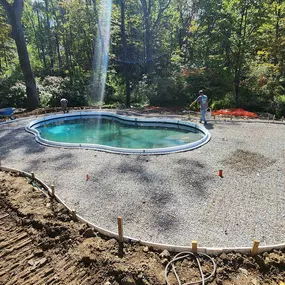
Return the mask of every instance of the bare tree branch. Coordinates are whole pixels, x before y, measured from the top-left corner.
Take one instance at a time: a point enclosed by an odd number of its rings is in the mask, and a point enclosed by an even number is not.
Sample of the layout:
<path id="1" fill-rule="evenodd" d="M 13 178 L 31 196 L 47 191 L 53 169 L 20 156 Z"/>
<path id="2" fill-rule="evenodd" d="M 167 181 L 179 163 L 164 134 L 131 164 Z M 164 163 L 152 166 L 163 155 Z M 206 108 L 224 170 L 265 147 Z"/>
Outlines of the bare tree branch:
<path id="1" fill-rule="evenodd" d="M 167 4 L 162 8 L 163 7 L 160 7 L 160 11 L 159 12 L 156 20 L 153 25 L 153 30 L 159 22 L 162 15 L 165 10 L 167 9 L 171 2 L 171 0 L 168 0 Z"/>

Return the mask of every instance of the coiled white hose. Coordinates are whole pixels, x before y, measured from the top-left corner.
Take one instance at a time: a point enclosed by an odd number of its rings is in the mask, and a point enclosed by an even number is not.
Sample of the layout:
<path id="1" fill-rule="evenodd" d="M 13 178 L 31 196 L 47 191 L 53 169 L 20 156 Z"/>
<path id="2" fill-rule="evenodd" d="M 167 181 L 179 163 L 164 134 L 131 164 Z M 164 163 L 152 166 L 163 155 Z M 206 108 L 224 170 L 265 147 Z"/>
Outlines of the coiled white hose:
<path id="1" fill-rule="evenodd" d="M 167 285 L 171 285 L 170 284 L 168 280 L 168 275 L 170 264 L 172 267 L 172 269 L 179 285 L 185 285 L 200 284 L 204 285 L 206 281 L 213 277 L 216 271 L 216 264 L 214 260 L 208 255 L 203 253 L 199 253 L 195 254 L 191 252 L 181 252 L 174 256 L 174 258 L 166 265 L 165 270 L 165 278 Z M 182 259 L 189 257 L 190 256 L 194 256 L 196 259 L 199 269 L 201 277 L 201 280 L 195 281 L 190 282 L 182 284 L 180 279 L 176 271 L 175 267 L 173 263 Z M 212 262 L 213 266 L 213 270 L 211 274 L 207 277 L 205 278 L 202 268 L 200 263 L 199 256 L 204 256 L 206 257 Z"/>

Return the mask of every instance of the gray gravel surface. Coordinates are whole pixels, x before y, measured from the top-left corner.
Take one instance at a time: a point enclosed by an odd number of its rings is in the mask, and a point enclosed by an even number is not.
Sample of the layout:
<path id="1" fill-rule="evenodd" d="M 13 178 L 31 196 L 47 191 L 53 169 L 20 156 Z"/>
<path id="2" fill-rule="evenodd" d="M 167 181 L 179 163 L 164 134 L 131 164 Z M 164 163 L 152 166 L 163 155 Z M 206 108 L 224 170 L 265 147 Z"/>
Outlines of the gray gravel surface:
<path id="1" fill-rule="evenodd" d="M 54 184 L 58 195 L 72 208 L 76 209 L 80 215 L 96 225 L 117 232 L 117 216 L 123 216 L 124 234 L 140 239 L 154 242 L 188 246 L 193 239 L 198 241 L 199 246 L 214 247 L 251 246 L 254 239 L 259 239 L 262 245 L 281 243 L 285 241 L 285 125 L 280 123 L 263 123 L 256 121 L 234 121 L 214 120 L 207 126 L 213 137 L 208 144 L 195 150 L 181 153 L 151 156 L 125 155 L 106 153 L 93 150 L 46 147 L 36 142 L 33 135 L 26 132 L 24 128 L 34 117 L 0 125 L 0 157 L 3 166 L 15 168 L 29 172 L 33 171 L 41 179 L 49 185 Z M 223 178 L 218 176 L 219 169 L 223 169 Z M 85 181 L 87 173 L 91 180 Z"/>

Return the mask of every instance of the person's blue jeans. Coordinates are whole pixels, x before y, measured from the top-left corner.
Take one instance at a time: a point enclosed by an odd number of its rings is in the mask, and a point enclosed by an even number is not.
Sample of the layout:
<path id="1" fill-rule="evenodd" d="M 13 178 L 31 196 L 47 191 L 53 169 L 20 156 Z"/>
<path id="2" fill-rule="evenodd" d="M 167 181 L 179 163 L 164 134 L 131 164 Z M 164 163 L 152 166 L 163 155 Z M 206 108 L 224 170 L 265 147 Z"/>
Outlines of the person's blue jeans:
<path id="1" fill-rule="evenodd" d="M 200 122 L 204 121 L 202 122 L 206 123 L 207 122 L 206 117 L 205 118 L 206 112 L 208 110 L 201 110 L 201 115 Z"/>

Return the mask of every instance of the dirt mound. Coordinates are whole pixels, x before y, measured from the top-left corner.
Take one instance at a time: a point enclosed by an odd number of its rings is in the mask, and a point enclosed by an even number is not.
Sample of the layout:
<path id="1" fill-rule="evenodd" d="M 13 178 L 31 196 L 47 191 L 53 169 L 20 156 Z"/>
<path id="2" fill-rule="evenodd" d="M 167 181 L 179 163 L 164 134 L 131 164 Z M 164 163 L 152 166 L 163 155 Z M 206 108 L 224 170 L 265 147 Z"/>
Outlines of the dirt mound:
<path id="1" fill-rule="evenodd" d="M 84 224 L 74 221 L 65 208 L 30 184 L 28 180 L 15 174 L 0 171 L 0 284 L 66 284 L 141 285 L 145 284 L 154 285 L 165 284 L 164 271 L 165 267 L 176 254 L 171 252 L 155 250 L 135 243 L 124 244 L 123 255 L 118 243 L 115 239 L 106 238 Z M 285 253 L 281 251 L 275 251 L 253 257 L 237 253 L 223 254 L 214 258 L 217 268 L 215 277 L 206 284 L 234 284 L 238 285 L 253 284 L 276 284 L 281 285 L 285 280 Z M 178 274 L 183 282 L 192 282 L 200 279 L 200 275 L 195 258 L 178 261 L 175 265 Z M 210 261 L 202 257 L 200 261 L 204 275 L 209 276 L 213 269 Z M 169 285 L 178 284 L 173 273 L 169 272 Z"/>

